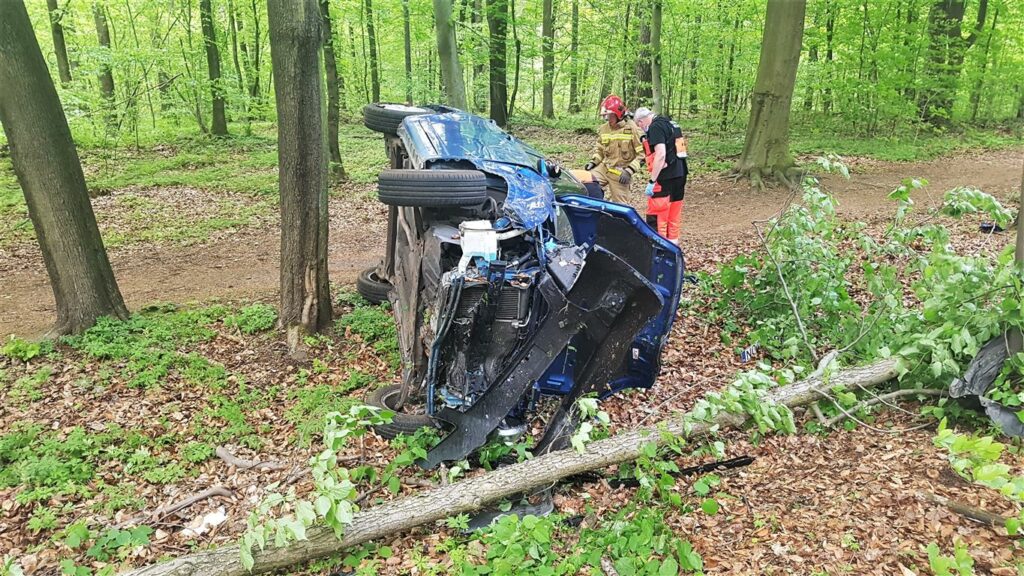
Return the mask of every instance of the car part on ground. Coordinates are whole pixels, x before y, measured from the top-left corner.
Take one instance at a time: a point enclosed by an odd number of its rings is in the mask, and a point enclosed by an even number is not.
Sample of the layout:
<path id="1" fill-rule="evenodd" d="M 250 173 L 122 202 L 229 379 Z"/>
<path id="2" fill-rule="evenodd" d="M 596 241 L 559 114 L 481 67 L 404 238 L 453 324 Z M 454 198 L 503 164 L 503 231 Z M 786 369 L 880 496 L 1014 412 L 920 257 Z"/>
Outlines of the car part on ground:
<path id="1" fill-rule="evenodd" d="M 408 416 L 427 418 L 419 426 L 445 421 L 448 434 L 420 463 L 429 467 L 445 461 L 460 460 L 492 438 L 511 442 L 538 421 L 542 397 L 560 398 L 542 430 L 536 452 L 563 447 L 577 424 L 576 400 L 587 393 L 603 397 L 627 387 L 650 387 L 660 368 L 660 354 L 673 321 L 685 268 L 678 248 L 661 238 L 629 207 L 571 194 L 586 194 L 578 180 L 487 120 L 458 111 L 438 114 L 408 114 L 400 123 L 396 136 L 384 135 L 392 169 L 381 174 L 379 196 L 389 206 L 388 251 L 378 277 L 390 283 L 403 363 L 402 386 L 376 401 L 390 408 L 419 410 L 398 415 L 404 427 Z M 381 426 L 381 434 L 395 433 Z"/>
<path id="2" fill-rule="evenodd" d="M 372 304 L 380 304 L 387 301 L 392 288 L 391 284 L 380 278 L 376 267 L 363 270 L 358 276 L 356 282 L 356 290 L 363 298 Z"/>
<path id="3" fill-rule="evenodd" d="M 389 385 L 377 389 L 370 392 L 365 399 L 367 405 L 396 412 L 390 423 L 375 426 L 374 430 L 382 437 L 386 439 L 392 439 L 402 434 L 412 435 L 422 428 L 431 427 L 437 427 L 438 423 L 435 419 L 425 414 L 414 414 L 400 411 L 399 401 L 401 394 L 401 385 Z"/>

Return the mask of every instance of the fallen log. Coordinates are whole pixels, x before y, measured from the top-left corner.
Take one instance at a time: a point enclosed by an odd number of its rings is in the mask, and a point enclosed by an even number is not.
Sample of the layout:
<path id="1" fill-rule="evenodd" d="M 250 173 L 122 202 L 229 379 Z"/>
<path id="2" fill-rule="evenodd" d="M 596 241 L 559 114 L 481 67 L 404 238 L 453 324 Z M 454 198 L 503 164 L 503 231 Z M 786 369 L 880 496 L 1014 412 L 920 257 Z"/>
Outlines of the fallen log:
<path id="1" fill-rule="evenodd" d="M 569 476 L 634 460 L 640 456 L 645 445 L 662 442 L 661 430 L 680 436 L 687 436 L 683 417 L 676 416 L 649 428 L 628 431 L 587 445 L 583 454 L 570 449 L 552 452 L 527 461 L 360 511 L 341 539 L 336 538 L 332 530 L 320 527 L 307 531 L 308 539 L 277 548 L 268 546 L 264 551 L 254 550 L 253 574 L 270 572 L 334 554 L 344 549 L 462 513 L 472 512 L 504 497 L 548 485 Z M 868 366 L 841 371 L 824 380 L 819 376 L 773 390 L 766 395 L 765 401 L 792 407 L 810 403 L 820 398 L 817 390 L 828 390 L 835 386 L 871 388 L 894 378 L 898 373 L 899 360 L 891 358 Z M 243 568 L 238 544 L 213 550 L 198 552 L 128 572 L 126 576 L 243 576 L 250 573 Z M 713 422 L 697 424 L 690 429 L 689 436 L 707 434 L 714 425 L 723 427 L 737 425 L 735 416 L 723 414 Z"/>

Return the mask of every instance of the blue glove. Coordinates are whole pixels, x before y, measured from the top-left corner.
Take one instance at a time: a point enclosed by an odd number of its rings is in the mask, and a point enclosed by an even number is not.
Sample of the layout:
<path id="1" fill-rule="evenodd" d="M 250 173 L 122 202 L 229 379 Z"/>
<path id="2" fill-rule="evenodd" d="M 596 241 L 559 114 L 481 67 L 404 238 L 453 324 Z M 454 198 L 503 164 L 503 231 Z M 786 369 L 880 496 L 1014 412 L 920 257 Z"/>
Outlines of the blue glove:
<path id="1" fill-rule="evenodd" d="M 655 183 L 649 181 L 645 189 L 645 195 L 649 197 L 652 197 L 654 193 L 654 189 Z"/>

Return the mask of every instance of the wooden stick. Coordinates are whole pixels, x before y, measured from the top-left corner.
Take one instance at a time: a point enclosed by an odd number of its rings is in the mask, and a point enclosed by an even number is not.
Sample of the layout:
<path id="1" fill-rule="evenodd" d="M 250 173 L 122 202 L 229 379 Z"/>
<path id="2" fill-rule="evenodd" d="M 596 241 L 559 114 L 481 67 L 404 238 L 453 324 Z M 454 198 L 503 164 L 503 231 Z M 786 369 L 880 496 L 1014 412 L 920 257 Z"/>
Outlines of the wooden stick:
<path id="1" fill-rule="evenodd" d="M 231 453 L 225 446 L 218 446 L 215 451 L 216 456 L 228 464 L 236 467 L 240 469 L 275 470 L 279 470 L 288 466 L 284 463 L 273 461 L 253 461 L 240 458 Z"/>

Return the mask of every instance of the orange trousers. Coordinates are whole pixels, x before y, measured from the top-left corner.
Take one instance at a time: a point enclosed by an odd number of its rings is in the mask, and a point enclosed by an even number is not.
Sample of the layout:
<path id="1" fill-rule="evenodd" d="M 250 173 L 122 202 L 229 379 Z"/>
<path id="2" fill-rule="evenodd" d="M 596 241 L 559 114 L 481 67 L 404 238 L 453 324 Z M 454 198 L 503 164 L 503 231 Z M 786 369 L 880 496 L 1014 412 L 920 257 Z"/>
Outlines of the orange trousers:
<path id="1" fill-rule="evenodd" d="M 662 236 L 674 243 L 678 244 L 684 201 L 671 202 L 669 196 L 648 198 L 646 217 L 646 222 Z"/>

